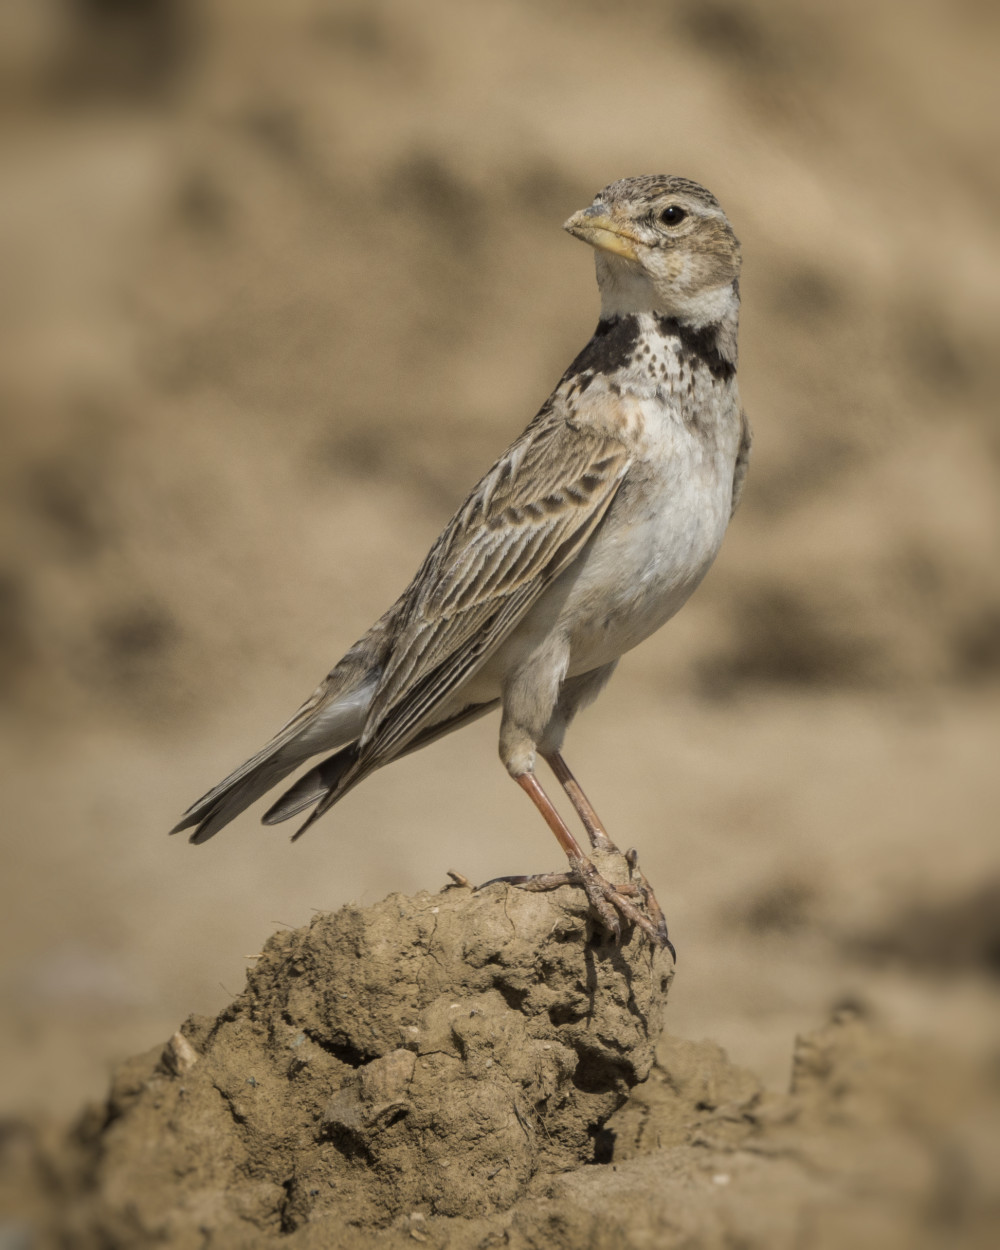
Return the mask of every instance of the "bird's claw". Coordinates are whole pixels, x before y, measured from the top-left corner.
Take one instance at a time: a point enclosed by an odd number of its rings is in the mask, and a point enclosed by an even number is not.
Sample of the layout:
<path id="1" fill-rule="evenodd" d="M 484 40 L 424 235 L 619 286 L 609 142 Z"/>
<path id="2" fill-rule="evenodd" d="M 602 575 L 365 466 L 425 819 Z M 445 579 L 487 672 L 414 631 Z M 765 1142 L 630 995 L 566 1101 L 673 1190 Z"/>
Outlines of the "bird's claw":
<path id="1" fill-rule="evenodd" d="M 641 896 L 647 913 L 656 930 L 658 944 L 670 951 L 672 959 L 676 963 L 676 951 L 669 937 L 666 919 L 651 886 L 638 867 L 638 851 L 632 847 L 625 856 L 635 880 L 633 886 Z"/>
<path id="2" fill-rule="evenodd" d="M 603 877 L 589 859 L 574 860 L 568 871 L 544 874 L 497 877 L 476 888 L 481 889 L 496 882 L 503 882 L 531 892 L 551 891 L 567 884 L 583 889 L 592 908 L 617 943 L 621 942 L 621 917 L 641 930 L 655 946 L 667 949 L 676 963 L 676 951 L 669 938 L 665 918 L 651 887 L 638 869 L 637 854 L 633 849 L 626 857 L 631 871 L 637 879 L 615 885 Z M 636 904 L 641 900 L 646 914 Z"/>
<path id="3" fill-rule="evenodd" d="M 620 923 L 615 912 L 642 931 L 654 945 L 668 949 L 676 961 L 676 954 L 668 936 L 662 911 L 641 873 L 639 881 L 616 885 L 604 878 L 588 859 L 574 866 L 577 881 L 582 885 L 592 906 L 606 927 L 614 936 L 616 943 L 620 941 Z M 652 915 L 648 916 L 636 905 L 635 898 L 640 898 Z"/>

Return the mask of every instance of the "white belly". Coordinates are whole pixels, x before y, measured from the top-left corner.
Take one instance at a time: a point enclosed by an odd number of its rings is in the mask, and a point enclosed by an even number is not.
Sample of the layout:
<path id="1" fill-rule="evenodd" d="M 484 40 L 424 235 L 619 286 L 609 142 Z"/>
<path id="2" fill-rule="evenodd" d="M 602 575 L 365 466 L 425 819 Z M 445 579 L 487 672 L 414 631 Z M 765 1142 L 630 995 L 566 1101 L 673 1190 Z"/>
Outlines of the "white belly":
<path id="1" fill-rule="evenodd" d="M 681 608 L 706 574 L 721 545 L 730 514 L 732 466 L 727 473 L 711 474 L 711 481 L 676 474 L 638 515 L 627 516 L 628 496 L 612 512 L 582 556 L 577 567 L 563 574 L 571 588 L 558 620 L 568 634 L 570 645 L 569 675 L 578 674 L 610 662 L 654 633 Z"/>

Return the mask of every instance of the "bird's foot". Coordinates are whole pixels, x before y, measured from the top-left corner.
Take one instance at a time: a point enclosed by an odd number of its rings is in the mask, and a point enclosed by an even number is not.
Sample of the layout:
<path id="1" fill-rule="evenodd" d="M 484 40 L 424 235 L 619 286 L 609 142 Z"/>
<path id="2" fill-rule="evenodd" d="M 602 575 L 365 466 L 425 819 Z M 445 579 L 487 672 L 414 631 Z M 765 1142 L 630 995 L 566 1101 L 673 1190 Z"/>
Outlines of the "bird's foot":
<path id="1" fill-rule="evenodd" d="M 663 913 L 643 875 L 638 872 L 636 856 L 632 853 L 627 859 L 630 869 L 638 878 L 622 884 L 612 883 L 603 876 L 589 859 L 572 865 L 569 872 L 584 889 L 592 907 L 608 930 L 614 935 L 616 942 L 620 940 L 621 929 L 619 916 L 638 927 L 654 945 L 668 949 L 676 962 L 676 952 L 669 938 Z M 648 915 L 637 904 L 638 900 L 645 904 Z"/>
<path id="2" fill-rule="evenodd" d="M 638 868 L 636 851 L 631 851 L 625 856 L 634 880 L 618 884 L 608 881 L 589 859 L 571 860 L 571 868 L 566 872 L 493 878 L 529 891 L 549 891 L 568 885 L 583 889 L 593 910 L 618 943 L 621 938 L 621 918 L 638 927 L 654 945 L 668 949 L 676 962 L 676 951 L 669 938 L 665 918 L 650 886 Z M 638 907 L 637 901 L 645 905 L 645 912 Z"/>

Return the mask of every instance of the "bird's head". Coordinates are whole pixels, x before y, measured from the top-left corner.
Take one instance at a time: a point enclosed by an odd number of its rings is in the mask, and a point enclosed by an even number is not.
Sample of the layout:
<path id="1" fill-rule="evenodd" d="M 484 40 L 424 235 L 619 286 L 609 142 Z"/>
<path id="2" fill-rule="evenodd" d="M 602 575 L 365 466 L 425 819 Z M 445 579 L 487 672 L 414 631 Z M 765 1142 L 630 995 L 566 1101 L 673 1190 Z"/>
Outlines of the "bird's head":
<path id="1" fill-rule="evenodd" d="M 591 206 L 572 215 L 563 228 L 595 248 L 597 277 L 602 299 L 602 316 L 652 311 L 697 327 L 730 319 L 738 311 L 738 278 L 741 262 L 741 247 L 716 197 L 699 184 L 677 176 L 627 177 L 600 190 Z"/>

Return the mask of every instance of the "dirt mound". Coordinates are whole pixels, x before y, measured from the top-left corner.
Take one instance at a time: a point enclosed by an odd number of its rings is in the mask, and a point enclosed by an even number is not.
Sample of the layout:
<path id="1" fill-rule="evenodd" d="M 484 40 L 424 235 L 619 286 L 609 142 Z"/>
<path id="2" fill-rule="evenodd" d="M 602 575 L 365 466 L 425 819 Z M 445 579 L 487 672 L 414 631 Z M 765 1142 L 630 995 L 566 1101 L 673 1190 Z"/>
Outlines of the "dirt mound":
<path id="1" fill-rule="evenodd" d="M 78 1244 L 202 1246 L 206 1234 L 239 1228 L 277 1235 L 323 1220 L 372 1231 L 417 1210 L 449 1217 L 482 1217 L 506 1211 L 524 1196 L 533 1178 L 566 1171 L 593 1160 L 605 1122 L 649 1072 L 673 964 L 634 936 L 618 948 L 593 931 L 577 891 L 533 895 L 498 883 L 479 892 L 457 887 L 437 895 L 391 896 L 373 907 L 318 915 L 309 927 L 272 936 L 239 998 L 215 1020 L 191 1018 L 163 1051 L 136 1058 L 120 1070 L 107 1104 L 81 1131 L 81 1161 L 74 1186 L 85 1195 L 69 1220 Z M 610 871 L 628 871 L 623 859 L 610 857 Z"/>
<path id="2" fill-rule="evenodd" d="M 123 1065 L 104 1104 L 85 1113 L 72 1134 L 43 1145 L 25 1125 L 0 1134 L 4 1205 L 20 1209 L 21 1223 L 0 1225 L 2 1245 L 134 1250 L 148 1246 L 313 1250 L 422 1243 L 451 1250 L 706 1247 L 914 1250 L 995 1244 L 997 1072 L 881 1033 L 850 1011 L 796 1046 L 791 1093 L 771 1094 L 714 1045 L 658 1036 L 673 969 L 671 959 L 631 933 L 619 948 L 594 929 L 575 890 L 533 895 L 497 883 L 477 893 L 461 887 L 318 915 L 308 927 L 272 936 L 239 997 L 214 1020 L 192 1017 L 166 1045 Z M 604 871 L 627 873 L 624 859 L 607 856 Z"/>

